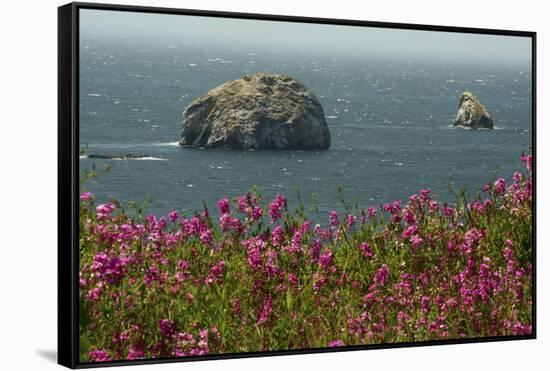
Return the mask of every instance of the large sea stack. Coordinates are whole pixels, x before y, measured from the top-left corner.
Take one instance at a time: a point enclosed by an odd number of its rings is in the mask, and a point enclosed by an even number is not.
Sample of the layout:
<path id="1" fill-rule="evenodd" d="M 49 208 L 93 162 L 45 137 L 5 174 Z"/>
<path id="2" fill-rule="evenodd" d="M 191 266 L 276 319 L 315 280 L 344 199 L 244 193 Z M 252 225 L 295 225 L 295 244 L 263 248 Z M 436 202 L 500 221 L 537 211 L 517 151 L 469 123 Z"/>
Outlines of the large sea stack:
<path id="1" fill-rule="evenodd" d="M 332 140 L 326 123 L 323 109 L 315 95 L 299 81 L 289 76 L 263 73 L 256 73 L 237 80 L 228 81 L 191 102 L 185 109 L 182 116 L 182 130 L 180 144 L 196 147 L 239 149 L 291 149 L 314 150 L 328 149 Z"/>
<path id="2" fill-rule="evenodd" d="M 459 102 L 459 106 L 454 125 L 455 126 L 477 129 L 482 128 L 489 129 L 493 129 L 493 121 L 483 104 L 481 104 L 477 97 L 468 91 L 462 93 Z"/>

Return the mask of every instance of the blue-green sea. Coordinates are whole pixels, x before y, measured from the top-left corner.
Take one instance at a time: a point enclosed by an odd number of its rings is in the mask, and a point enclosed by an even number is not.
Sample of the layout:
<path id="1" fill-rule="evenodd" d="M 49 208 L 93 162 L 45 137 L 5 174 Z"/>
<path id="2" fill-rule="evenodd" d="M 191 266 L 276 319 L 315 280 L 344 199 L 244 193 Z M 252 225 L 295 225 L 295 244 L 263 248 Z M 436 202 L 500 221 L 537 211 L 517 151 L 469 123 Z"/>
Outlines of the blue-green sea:
<path id="1" fill-rule="evenodd" d="M 392 58 L 305 53 L 233 47 L 210 47 L 175 41 L 160 42 L 90 37 L 80 40 L 80 146 L 84 153 L 80 160 L 80 171 L 112 164 L 112 170 L 81 185 L 94 193 L 98 203 L 113 197 L 124 203 L 131 200 L 140 203 L 148 197 L 152 200 L 148 210 L 165 216 L 171 208 L 189 212 L 202 207 L 203 200 L 213 210 L 220 198 L 238 196 L 254 187 L 267 200 L 280 193 L 288 197 L 291 207 L 297 206 L 297 190 L 308 208 L 317 206 L 312 218 L 325 220 L 329 209 L 343 210 L 337 194 L 340 187 L 349 203 L 367 207 L 398 199 L 405 200 L 420 189 L 429 188 L 443 200 L 453 202 L 448 187 L 475 194 L 492 175 L 509 177 L 520 167 L 519 154 L 529 151 L 532 137 L 531 94 L 531 71 L 529 66 L 501 63 L 476 63 L 475 59 L 462 62 L 430 58 Z M 242 151 L 184 148 L 178 145 L 182 111 L 194 98 L 227 81 L 260 71 L 287 74 L 300 80 L 317 95 L 323 107 L 332 138 L 331 148 L 326 151 Z M 491 113 L 496 126 L 495 130 L 468 130 L 452 127 L 460 94 L 466 90 L 474 92 Z M 90 154 L 147 154 L 149 158 L 138 160 L 106 160 L 85 158 Z"/>

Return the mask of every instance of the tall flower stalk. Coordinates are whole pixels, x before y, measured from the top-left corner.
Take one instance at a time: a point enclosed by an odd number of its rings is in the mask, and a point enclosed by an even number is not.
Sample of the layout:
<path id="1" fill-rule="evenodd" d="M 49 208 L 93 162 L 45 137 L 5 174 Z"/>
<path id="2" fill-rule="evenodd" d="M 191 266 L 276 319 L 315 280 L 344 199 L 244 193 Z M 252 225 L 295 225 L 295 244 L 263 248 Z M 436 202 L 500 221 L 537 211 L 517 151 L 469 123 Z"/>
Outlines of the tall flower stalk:
<path id="1" fill-rule="evenodd" d="M 313 225 L 302 213 L 290 214 L 282 194 L 264 204 L 258 195 L 250 193 L 232 200 L 222 199 L 218 203 L 220 218 L 214 221 L 207 212 L 188 216 L 172 209 L 167 218 L 153 215 L 130 217 L 118 203 L 111 202 L 95 206 L 93 194 L 83 190 L 80 201 L 80 356 L 82 361 L 96 362 L 123 359 L 196 356 L 210 354 L 449 339 L 530 334 L 532 330 L 532 156 L 522 155 L 526 173 L 516 172 L 510 182 L 501 178 L 484 186 L 482 195 L 469 200 L 462 198 L 453 205 L 439 202 L 427 188 L 410 197 L 406 203 L 398 200 L 356 212 L 339 215 L 333 210 L 327 216 L 327 226 Z"/>

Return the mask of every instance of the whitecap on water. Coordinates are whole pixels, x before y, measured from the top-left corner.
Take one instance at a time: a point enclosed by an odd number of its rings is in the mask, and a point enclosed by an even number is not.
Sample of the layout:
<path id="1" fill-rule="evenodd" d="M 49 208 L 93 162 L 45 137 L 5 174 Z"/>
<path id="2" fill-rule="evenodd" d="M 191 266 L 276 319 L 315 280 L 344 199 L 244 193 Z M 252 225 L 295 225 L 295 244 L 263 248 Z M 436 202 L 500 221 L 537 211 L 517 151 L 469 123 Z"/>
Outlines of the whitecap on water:
<path id="1" fill-rule="evenodd" d="M 125 160 L 144 161 L 168 161 L 168 159 L 156 157 L 148 156 L 149 157 L 130 158 L 113 158 L 113 160 L 121 161 Z"/>
<path id="2" fill-rule="evenodd" d="M 154 143 L 151 145 L 156 146 L 178 146 L 179 144 L 179 142 L 175 141 L 177 142 L 168 142 Z"/>
<path id="3" fill-rule="evenodd" d="M 118 157 L 110 158 L 93 158 L 93 160 L 99 160 L 120 161 L 169 161 L 169 159 L 157 157 L 149 156 L 145 156 L 147 157 L 126 158 L 121 157 L 117 158 Z M 87 159 L 90 158 L 86 155 L 79 155 L 79 159 Z"/>

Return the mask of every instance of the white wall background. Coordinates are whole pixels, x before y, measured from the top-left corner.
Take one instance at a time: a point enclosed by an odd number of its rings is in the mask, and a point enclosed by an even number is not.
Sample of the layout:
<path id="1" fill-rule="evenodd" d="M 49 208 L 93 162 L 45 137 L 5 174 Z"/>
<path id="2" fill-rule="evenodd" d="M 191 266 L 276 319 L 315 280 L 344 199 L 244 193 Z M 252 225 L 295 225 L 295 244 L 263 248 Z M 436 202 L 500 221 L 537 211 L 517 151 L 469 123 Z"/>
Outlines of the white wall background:
<path id="1" fill-rule="evenodd" d="M 56 159 L 57 153 L 56 140 L 57 6 L 64 4 L 58 0 L 2 1 L 0 28 L 0 108 L 0 368 L 4 370 L 37 370 L 60 369 L 55 363 L 56 341 Z M 316 1 L 277 0 L 265 2 L 250 0 L 192 0 L 184 1 L 120 0 L 119 3 L 198 9 L 370 20 L 380 21 L 527 30 L 538 31 L 538 226 L 538 336 L 538 340 L 367 351 L 172 364 L 152 366 L 158 370 L 270 370 L 293 369 L 314 370 L 353 369 L 462 370 L 474 369 L 519 370 L 541 369 L 550 348 L 548 286 L 550 269 L 548 259 L 550 194 L 546 192 L 549 182 L 550 145 L 548 97 L 549 76 L 546 69 L 550 60 L 550 29 L 544 0 L 511 1 L 507 0 L 465 0 L 450 2 L 438 0 Z"/>

